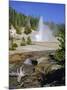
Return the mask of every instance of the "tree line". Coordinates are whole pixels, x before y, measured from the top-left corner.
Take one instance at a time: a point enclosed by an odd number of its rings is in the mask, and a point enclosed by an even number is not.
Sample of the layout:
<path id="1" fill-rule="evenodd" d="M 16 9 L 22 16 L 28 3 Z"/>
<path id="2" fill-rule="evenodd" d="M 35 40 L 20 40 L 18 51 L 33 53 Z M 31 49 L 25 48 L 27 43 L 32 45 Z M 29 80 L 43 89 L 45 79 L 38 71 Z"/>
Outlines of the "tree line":
<path id="1" fill-rule="evenodd" d="M 28 20 L 30 20 L 30 25 L 31 29 L 36 29 L 38 22 L 39 19 L 35 17 L 29 16 L 27 16 L 21 13 L 19 13 L 14 9 L 11 7 L 9 7 L 9 27 L 10 29 L 12 24 L 16 30 L 19 31 L 18 29 L 21 27 L 27 27 L 27 23 L 29 23 Z"/>

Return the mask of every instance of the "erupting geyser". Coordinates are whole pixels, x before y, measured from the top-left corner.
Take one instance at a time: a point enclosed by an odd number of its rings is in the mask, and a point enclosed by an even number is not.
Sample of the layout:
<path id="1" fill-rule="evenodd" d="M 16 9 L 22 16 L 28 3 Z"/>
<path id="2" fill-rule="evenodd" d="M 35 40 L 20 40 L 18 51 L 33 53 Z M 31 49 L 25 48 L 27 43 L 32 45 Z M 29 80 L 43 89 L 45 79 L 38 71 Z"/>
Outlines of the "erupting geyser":
<path id="1" fill-rule="evenodd" d="M 37 30 L 38 30 L 38 34 L 36 36 L 36 40 L 38 41 L 42 41 L 43 39 L 43 34 L 44 26 L 43 21 L 43 17 L 40 17 L 40 18 Z"/>
<path id="2" fill-rule="evenodd" d="M 45 25 L 43 21 L 43 17 L 41 15 L 39 22 L 36 35 L 35 36 L 35 41 L 36 41 L 40 42 L 38 41 L 43 42 L 43 41 L 52 42 L 56 40 L 56 39 L 53 35 L 51 29 L 47 26 L 49 25 Z"/>

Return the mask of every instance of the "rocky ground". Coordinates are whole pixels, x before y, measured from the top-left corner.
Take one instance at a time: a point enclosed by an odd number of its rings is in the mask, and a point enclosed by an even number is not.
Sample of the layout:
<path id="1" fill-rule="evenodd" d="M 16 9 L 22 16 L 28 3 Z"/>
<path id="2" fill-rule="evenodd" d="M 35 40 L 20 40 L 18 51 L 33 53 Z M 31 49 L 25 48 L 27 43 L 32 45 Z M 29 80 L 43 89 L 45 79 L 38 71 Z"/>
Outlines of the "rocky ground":
<path id="1" fill-rule="evenodd" d="M 56 79 L 56 77 L 55 74 L 56 76 L 55 70 L 58 74 L 58 71 L 56 70 L 60 70 L 62 67 L 62 66 L 57 64 L 54 60 L 50 58 L 48 53 L 44 54 L 46 53 L 44 51 L 40 52 L 42 51 L 38 52 L 40 51 L 36 52 L 32 52 L 20 53 L 11 54 L 9 58 L 9 64 L 10 62 L 9 67 L 9 72 L 13 72 L 12 71 L 16 72 L 18 67 L 19 69 L 22 65 L 23 66 L 26 73 L 24 77 L 22 77 L 20 82 L 17 82 L 17 77 L 15 76 L 10 76 L 9 74 L 9 88 L 31 88 L 40 87 L 44 86 L 42 87 L 51 86 L 62 85 L 66 84 L 62 81 L 64 81 L 64 69 L 62 73 L 62 71 L 59 71 L 59 76 L 61 72 L 63 79 L 63 80 L 60 81 L 63 82 L 59 84 L 58 81 L 57 81 L 53 79 L 53 81 L 50 81 L 50 76 L 52 80 L 52 78 L 54 75 Z M 29 58 L 31 56 L 33 60 L 37 60 L 38 64 L 34 66 L 35 65 L 25 65 L 24 62 L 26 59 L 27 58 Z M 45 76 L 45 81 L 44 79 Z M 57 77 L 58 79 L 58 76 Z M 49 81 L 51 82 L 48 82 Z"/>
<path id="2" fill-rule="evenodd" d="M 58 47 L 56 46 L 59 46 L 55 43 L 38 43 L 40 42 L 36 43 L 33 45 L 29 45 L 21 47 L 21 46 L 16 48 L 16 50 L 12 51 L 9 52 L 9 73 L 13 72 L 17 72 L 17 69 L 20 69 L 21 65 L 22 66 L 25 72 L 25 76 L 22 77 L 20 82 L 17 81 L 17 76 L 13 76 L 9 75 L 9 88 L 13 88 L 11 89 L 18 88 L 30 88 L 41 87 L 54 86 L 58 86 L 65 85 L 64 74 L 65 74 L 64 71 L 65 71 L 62 66 L 57 64 L 57 63 L 54 59 L 50 57 L 50 55 L 55 53 L 55 51 Z M 33 65 L 28 65 L 24 63 L 26 59 L 30 59 L 30 58 L 35 61 L 37 61 L 37 64 L 35 65 L 31 64 Z M 59 80 L 57 79 L 60 78 Z"/>

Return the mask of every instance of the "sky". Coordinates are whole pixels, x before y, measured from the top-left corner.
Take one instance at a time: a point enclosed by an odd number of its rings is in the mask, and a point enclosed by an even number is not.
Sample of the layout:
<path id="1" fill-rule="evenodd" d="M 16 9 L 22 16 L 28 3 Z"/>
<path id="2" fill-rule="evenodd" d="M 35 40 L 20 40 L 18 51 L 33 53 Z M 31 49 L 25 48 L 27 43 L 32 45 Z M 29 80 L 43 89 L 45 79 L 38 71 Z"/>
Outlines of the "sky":
<path id="1" fill-rule="evenodd" d="M 47 22 L 53 22 L 57 24 L 64 24 L 65 22 L 65 5 L 63 4 L 57 4 L 43 3 L 37 3 L 33 2 L 35 3 L 31 2 L 17 1 L 12 1 L 10 0 L 9 2 L 9 6 L 16 10 L 18 12 L 22 13 L 26 15 L 30 15 L 36 17 L 44 16 L 43 17 L 44 21 Z"/>

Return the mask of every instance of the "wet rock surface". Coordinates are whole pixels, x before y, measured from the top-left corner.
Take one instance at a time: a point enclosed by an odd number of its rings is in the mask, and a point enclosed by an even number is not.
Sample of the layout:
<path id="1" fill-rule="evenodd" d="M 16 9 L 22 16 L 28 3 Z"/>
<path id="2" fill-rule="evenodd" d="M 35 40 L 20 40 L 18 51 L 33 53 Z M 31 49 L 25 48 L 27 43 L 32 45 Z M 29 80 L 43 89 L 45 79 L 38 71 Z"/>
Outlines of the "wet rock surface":
<path id="1" fill-rule="evenodd" d="M 44 56 L 44 54 L 42 53 L 38 55 L 38 53 L 34 54 L 31 55 L 32 59 L 35 61 L 37 61 L 37 64 L 34 65 L 33 63 L 32 65 L 26 64 L 24 63 L 27 57 L 29 59 L 27 52 L 26 54 L 22 55 L 20 53 L 20 57 L 23 56 L 25 57 L 23 59 L 18 62 L 11 62 L 9 65 L 9 73 L 13 72 L 17 72 L 17 67 L 19 69 L 22 65 L 24 72 L 25 70 L 25 76 L 21 78 L 21 81 L 19 82 L 17 82 L 17 76 L 10 76 L 9 74 L 9 88 L 13 88 L 11 89 L 18 88 L 29 88 L 42 87 L 53 86 L 57 86 L 60 85 L 58 86 L 65 85 L 65 78 L 64 80 L 65 75 L 64 70 L 66 70 L 61 67 L 63 66 L 58 65 L 55 61 L 48 57 L 50 56 L 46 55 L 48 56 Z"/>

